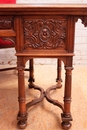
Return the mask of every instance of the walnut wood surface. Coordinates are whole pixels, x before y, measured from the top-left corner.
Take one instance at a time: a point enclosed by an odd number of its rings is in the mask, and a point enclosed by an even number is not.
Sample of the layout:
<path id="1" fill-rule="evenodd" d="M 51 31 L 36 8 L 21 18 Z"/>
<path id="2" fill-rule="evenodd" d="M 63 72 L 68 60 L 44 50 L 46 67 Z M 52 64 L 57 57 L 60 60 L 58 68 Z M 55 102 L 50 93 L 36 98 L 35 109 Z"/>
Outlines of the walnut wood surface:
<path id="1" fill-rule="evenodd" d="M 62 61 L 63 61 L 65 68 L 66 74 L 65 72 L 65 77 L 64 98 L 64 105 L 63 112 L 61 115 L 62 119 L 62 123 L 61 124 L 63 128 L 64 129 L 68 130 L 71 126 L 70 120 L 72 122 L 72 118 L 70 110 L 71 102 L 71 97 L 72 77 L 73 62 L 74 50 L 75 26 L 75 22 L 80 18 L 85 27 L 87 26 L 87 4 L 61 4 L 51 5 L 53 4 L 48 5 L 44 4 L 44 5 L 35 4 L 35 5 L 30 4 L 26 5 L 22 4 L 8 4 L 4 5 L 0 5 L 0 37 L 8 38 L 17 44 L 15 46 L 17 59 L 18 79 L 18 93 L 19 97 L 18 100 L 19 102 L 18 127 L 23 129 L 26 127 L 27 123 L 27 111 L 26 106 L 25 83 L 24 76 L 25 64 L 29 59 L 38 58 L 57 58 Z M 42 95 L 46 96 L 47 100 L 55 104 L 55 101 L 50 99 L 49 92 L 54 88 L 48 88 L 45 94 L 44 90 Z M 56 101 L 58 103 L 57 106 L 61 105 Z M 33 70 L 31 74 L 32 76 L 33 74 Z M 60 73 L 59 71 L 59 75 L 61 76 Z"/>

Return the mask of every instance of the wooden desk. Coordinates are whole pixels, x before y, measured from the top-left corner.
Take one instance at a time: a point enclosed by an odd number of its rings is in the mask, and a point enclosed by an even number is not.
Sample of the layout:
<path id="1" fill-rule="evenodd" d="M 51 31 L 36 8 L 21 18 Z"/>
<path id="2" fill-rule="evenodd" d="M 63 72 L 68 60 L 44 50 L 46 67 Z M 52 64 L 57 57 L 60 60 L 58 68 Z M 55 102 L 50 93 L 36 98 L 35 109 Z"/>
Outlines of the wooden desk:
<path id="1" fill-rule="evenodd" d="M 18 119 L 18 127 L 22 129 L 26 127 L 27 123 L 27 109 L 31 106 L 43 100 L 44 97 L 50 102 L 56 105 L 62 109 L 62 113 L 61 115 L 62 119 L 62 123 L 61 124 L 64 129 L 68 129 L 72 126 L 71 125 L 70 121 L 72 121 L 72 118 L 70 110 L 71 98 L 71 85 L 73 64 L 74 48 L 74 42 L 75 26 L 75 22 L 80 18 L 85 26 L 87 26 L 87 6 L 86 4 L 84 5 L 0 5 L 0 37 L 6 37 L 16 43 L 15 47 L 16 51 L 17 60 L 18 78 L 18 92 L 19 98 L 18 96 L 19 106 L 19 112 L 17 117 Z M 50 90 L 54 89 L 56 88 L 49 88 L 45 91 L 41 88 L 38 87 L 34 85 L 32 80 L 30 80 L 30 88 L 34 88 L 40 90 L 41 94 L 39 98 L 26 104 L 25 97 L 25 91 L 24 72 L 25 64 L 28 60 L 33 58 L 57 58 L 63 61 L 65 66 L 66 73 L 65 76 L 65 84 L 64 99 L 64 103 L 63 105 L 57 101 L 52 99 L 49 95 Z M 32 76 L 32 74 L 34 73 L 30 72 Z"/>

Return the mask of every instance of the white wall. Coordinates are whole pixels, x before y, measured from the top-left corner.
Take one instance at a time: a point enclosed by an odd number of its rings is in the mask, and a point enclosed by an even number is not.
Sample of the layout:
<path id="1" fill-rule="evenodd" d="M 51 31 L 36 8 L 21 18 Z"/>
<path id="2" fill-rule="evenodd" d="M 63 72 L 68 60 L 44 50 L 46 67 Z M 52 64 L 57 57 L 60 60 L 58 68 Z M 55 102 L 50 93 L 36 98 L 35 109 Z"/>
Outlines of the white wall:
<path id="1" fill-rule="evenodd" d="M 85 65 L 87 65 L 87 27 L 86 29 L 82 23 L 81 25 L 81 20 L 77 20 L 79 21 L 76 23 L 75 40 L 75 51 L 74 64 Z M 11 64 L 9 65 L 14 64 L 16 64 L 16 57 L 14 56 L 15 52 L 15 50 L 13 49 L 6 49 L 4 50 L 0 49 L 0 64 Z M 17 0 L 17 3 L 82 3 L 80 4 L 84 3 L 87 3 L 87 0 Z M 56 59 L 36 59 L 34 60 L 35 64 L 56 64 Z"/>
<path id="2" fill-rule="evenodd" d="M 77 2 L 82 3 L 87 3 L 87 0 L 17 0 L 17 3 L 79 3 Z"/>

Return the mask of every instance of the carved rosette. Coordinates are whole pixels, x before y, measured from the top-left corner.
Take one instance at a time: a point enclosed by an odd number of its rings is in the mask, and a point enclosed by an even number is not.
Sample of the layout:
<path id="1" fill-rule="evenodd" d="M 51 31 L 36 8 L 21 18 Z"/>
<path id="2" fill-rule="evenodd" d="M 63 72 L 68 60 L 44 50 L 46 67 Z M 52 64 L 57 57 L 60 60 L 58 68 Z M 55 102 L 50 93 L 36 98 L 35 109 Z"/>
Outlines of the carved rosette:
<path id="1" fill-rule="evenodd" d="M 57 20 L 51 19 L 46 20 L 40 19 L 32 20 L 28 19 L 30 20 L 24 20 L 24 44 L 25 42 L 24 46 L 25 50 L 27 48 L 42 49 L 59 49 L 57 48 L 65 49 L 66 45 L 65 43 L 66 35 L 67 20 L 65 19 L 61 19 Z"/>

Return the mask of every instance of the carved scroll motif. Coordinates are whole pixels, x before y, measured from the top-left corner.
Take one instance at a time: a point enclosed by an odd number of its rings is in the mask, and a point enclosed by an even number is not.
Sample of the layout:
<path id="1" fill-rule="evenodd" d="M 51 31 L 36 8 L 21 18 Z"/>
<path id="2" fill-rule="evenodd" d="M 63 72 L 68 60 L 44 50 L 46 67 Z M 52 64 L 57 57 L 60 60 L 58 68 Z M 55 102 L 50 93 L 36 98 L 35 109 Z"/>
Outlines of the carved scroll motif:
<path id="1" fill-rule="evenodd" d="M 2 39 L 5 41 L 12 42 L 14 45 L 15 43 L 16 42 L 14 37 L 3 37 Z"/>
<path id="2" fill-rule="evenodd" d="M 12 25 L 12 20 L 0 20 L 0 29 L 11 29 Z"/>
<path id="3" fill-rule="evenodd" d="M 24 37 L 25 43 L 24 48 L 28 48 L 41 49 L 57 49 L 55 48 L 59 49 L 58 48 L 64 49 L 66 45 L 65 46 L 66 31 L 67 23 L 66 19 L 57 20 L 51 19 L 45 20 L 41 19 L 37 19 L 35 20 L 24 20 Z"/>

